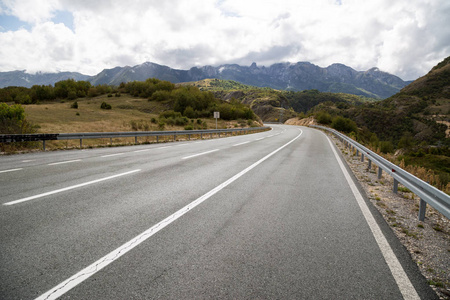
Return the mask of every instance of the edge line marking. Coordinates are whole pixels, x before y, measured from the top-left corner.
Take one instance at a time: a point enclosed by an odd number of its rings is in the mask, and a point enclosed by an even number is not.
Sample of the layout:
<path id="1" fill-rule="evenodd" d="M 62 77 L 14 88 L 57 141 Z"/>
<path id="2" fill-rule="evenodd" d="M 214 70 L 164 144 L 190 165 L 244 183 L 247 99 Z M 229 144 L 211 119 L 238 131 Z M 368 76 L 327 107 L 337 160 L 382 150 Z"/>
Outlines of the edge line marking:
<path id="1" fill-rule="evenodd" d="M 354 196 L 373 235 L 387 264 L 404 299 L 421 300 L 416 290 L 412 284 L 391 247 L 381 230 L 358 189 L 355 184 L 336 151 L 333 144 L 327 135 L 323 133 L 326 137 L 348 184 L 350 187 Z"/>

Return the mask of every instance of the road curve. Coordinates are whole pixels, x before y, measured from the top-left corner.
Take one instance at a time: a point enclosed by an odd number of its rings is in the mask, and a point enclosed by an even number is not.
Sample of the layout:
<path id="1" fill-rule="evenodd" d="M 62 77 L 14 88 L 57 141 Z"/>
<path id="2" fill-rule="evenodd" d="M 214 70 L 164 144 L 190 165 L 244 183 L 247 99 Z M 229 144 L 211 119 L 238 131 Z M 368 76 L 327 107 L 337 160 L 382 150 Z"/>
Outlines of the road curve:
<path id="1" fill-rule="evenodd" d="M 0 299 L 6 299 L 165 299 L 420 299 L 438 299 L 390 229 L 364 195 L 326 135 L 317 130 L 304 127 L 273 125 L 273 130 L 256 134 L 209 140 L 98 149 L 49 152 L 0 157 L 0 240 Z"/>

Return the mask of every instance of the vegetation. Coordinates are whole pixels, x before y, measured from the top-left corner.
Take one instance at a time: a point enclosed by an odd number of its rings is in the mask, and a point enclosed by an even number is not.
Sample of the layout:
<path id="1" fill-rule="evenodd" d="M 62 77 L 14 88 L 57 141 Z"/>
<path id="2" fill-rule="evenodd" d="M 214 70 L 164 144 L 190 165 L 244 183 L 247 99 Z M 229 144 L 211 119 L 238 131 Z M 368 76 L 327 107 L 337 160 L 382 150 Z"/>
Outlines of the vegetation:
<path id="1" fill-rule="evenodd" d="M 307 113 L 314 116 L 318 122 L 348 133 L 358 141 L 381 153 L 389 154 L 392 161 L 400 165 L 411 173 L 445 191 L 450 192 L 450 131 L 449 127 L 450 123 L 450 56 L 435 67 L 425 76 L 417 80 L 405 88 L 399 93 L 382 101 L 351 105 L 342 105 L 338 102 L 329 101 L 318 104 Z M 356 127 L 349 128 L 344 127 L 344 119 L 353 120 Z"/>

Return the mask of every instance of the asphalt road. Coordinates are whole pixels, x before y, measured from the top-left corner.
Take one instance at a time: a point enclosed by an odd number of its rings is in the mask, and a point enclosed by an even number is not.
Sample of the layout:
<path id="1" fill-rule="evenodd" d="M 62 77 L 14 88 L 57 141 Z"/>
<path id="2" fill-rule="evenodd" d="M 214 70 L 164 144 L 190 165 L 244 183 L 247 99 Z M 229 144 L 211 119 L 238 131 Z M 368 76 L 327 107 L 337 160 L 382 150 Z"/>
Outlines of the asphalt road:
<path id="1" fill-rule="evenodd" d="M 340 160 L 328 138 L 318 130 L 302 127 L 274 125 L 271 132 L 209 140 L 112 148 L 50 152 L 0 157 L 0 299 L 52 299 L 59 296 L 63 299 L 401 299 L 437 299 L 405 250 L 367 199 L 358 195 L 361 190 Z"/>

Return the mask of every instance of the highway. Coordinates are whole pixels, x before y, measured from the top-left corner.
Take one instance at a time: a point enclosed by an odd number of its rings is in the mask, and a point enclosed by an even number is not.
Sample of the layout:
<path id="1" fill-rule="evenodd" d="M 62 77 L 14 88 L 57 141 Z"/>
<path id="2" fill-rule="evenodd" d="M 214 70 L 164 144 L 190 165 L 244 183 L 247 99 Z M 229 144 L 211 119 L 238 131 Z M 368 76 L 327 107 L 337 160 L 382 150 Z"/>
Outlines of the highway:
<path id="1" fill-rule="evenodd" d="M 272 130 L 255 134 L 217 139 L 121 147 L 33 153 L 0 157 L 0 299 L 145 299 L 438 299 L 408 254 L 379 214 L 367 199 L 335 147 L 325 134 L 318 130 L 305 127 L 272 125 Z"/>

